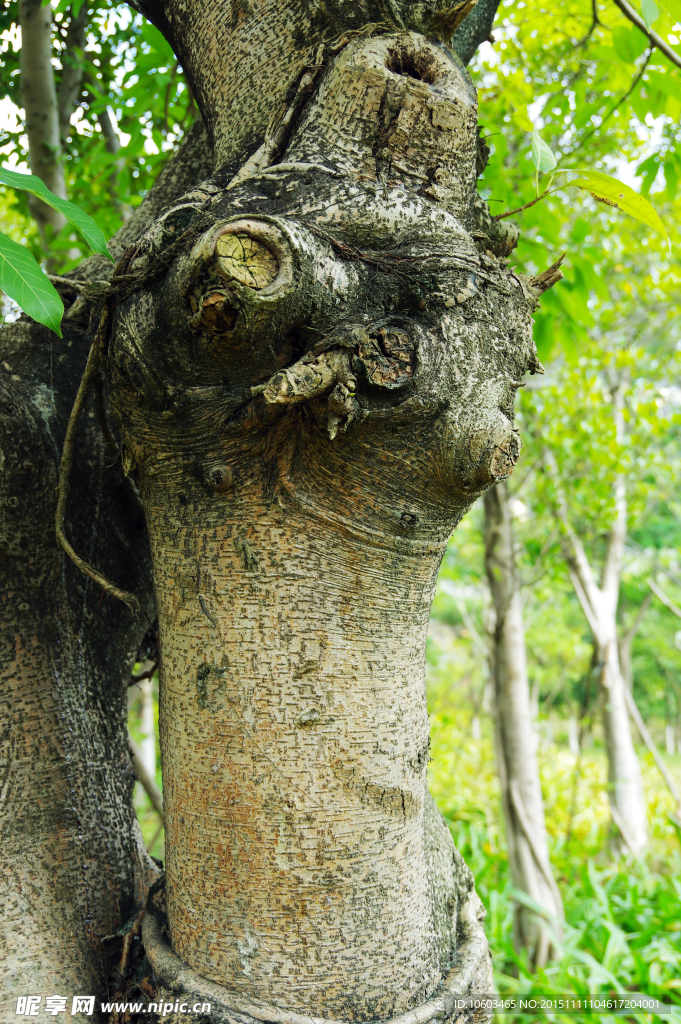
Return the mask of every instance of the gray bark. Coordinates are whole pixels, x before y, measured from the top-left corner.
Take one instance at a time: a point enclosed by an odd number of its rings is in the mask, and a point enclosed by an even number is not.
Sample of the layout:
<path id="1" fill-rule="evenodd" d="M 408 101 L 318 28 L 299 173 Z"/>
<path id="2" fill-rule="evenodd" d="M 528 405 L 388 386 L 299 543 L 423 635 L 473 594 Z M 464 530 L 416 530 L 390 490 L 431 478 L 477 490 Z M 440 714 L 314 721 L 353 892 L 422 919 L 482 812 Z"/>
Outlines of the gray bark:
<path id="1" fill-rule="evenodd" d="M 485 548 L 486 568 L 495 610 L 495 620 L 492 634 L 495 705 L 494 711 L 496 746 L 511 877 L 514 887 L 528 894 L 546 913 L 550 924 L 522 905 L 516 905 L 514 936 L 517 949 L 526 948 L 531 961 L 542 967 L 556 948 L 554 938 L 560 930 L 557 922 L 563 915 L 562 903 L 549 860 L 541 786 L 535 752 L 536 742 L 531 709 L 521 597 L 515 563 L 512 520 L 506 483 L 499 483 L 485 494 Z"/>
<path id="2" fill-rule="evenodd" d="M 493 24 L 499 4 L 499 0 L 479 0 L 476 6 L 456 31 L 451 43 L 452 47 L 457 53 L 465 65 L 469 64 L 480 44 L 490 38 Z"/>
<path id="3" fill-rule="evenodd" d="M 148 884 L 159 874 L 146 854 L 130 799 L 135 778 L 127 748 L 126 693 L 131 663 L 147 626 L 83 577 L 65 557 L 54 539 L 55 484 L 65 426 L 91 341 L 89 314 L 102 288 L 96 282 L 107 265 L 98 256 L 80 266 L 74 277 L 91 281 L 91 286 L 59 284 L 67 308 L 63 340 L 24 317 L 0 330 L 0 812 L 0 1022 L 15 1021 L 16 997 L 30 993 L 93 994 L 105 999 L 115 989 L 121 937 L 144 904 Z M 79 434 L 66 527 L 76 546 L 109 576 L 137 590 L 151 619 L 155 615 L 146 531 L 139 511 L 122 487 L 122 475 L 103 442 L 90 405 Z M 187 147 L 196 159 L 180 170 L 168 165 L 148 199 L 151 215 L 141 205 L 134 214 L 139 231 L 191 180 L 191 174 L 211 161 L 200 127 Z"/>
<path id="4" fill-rule="evenodd" d="M 52 60 L 52 9 L 49 3 L 44 5 L 41 0 L 19 0 L 19 15 L 22 37 L 20 57 L 22 103 L 25 109 L 26 129 L 29 145 L 29 157 L 31 172 L 39 177 L 58 197 L 67 198 L 61 156 L 59 115 Z M 44 240 L 47 226 L 56 233 L 64 227 L 66 220 L 62 214 L 32 197 L 29 203 Z"/>

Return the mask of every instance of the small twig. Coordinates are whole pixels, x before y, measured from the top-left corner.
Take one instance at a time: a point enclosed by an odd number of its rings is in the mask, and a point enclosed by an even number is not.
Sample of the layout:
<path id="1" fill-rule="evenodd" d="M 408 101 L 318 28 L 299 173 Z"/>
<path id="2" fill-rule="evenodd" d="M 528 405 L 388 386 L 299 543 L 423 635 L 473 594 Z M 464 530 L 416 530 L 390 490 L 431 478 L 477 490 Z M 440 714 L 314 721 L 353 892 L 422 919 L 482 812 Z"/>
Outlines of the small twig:
<path id="1" fill-rule="evenodd" d="M 580 139 L 579 145 L 570 151 L 569 156 L 571 157 L 582 149 L 586 142 L 590 140 L 597 130 L 601 129 L 605 123 L 629 97 L 642 77 L 647 67 L 652 55 L 652 49 L 650 49 L 647 54 L 644 62 L 636 76 L 634 78 L 628 90 L 623 95 L 604 116 L 599 125 L 594 126 L 587 134 Z"/>
<path id="2" fill-rule="evenodd" d="M 46 275 L 50 281 L 53 284 L 71 288 L 73 290 L 77 291 L 84 290 L 87 286 L 93 282 L 77 279 L 72 279 L 56 275 Z"/>
<path id="3" fill-rule="evenodd" d="M 531 207 L 540 201 L 552 191 L 557 191 L 555 190 L 546 189 L 542 194 L 526 204 L 518 208 L 492 217 L 492 221 L 499 221 L 519 213 Z"/>
<path id="4" fill-rule="evenodd" d="M 666 595 L 650 577 L 646 582 L 652 591 L 658 598 L 673 614 L 679 618 L 681 618 L 681 611 Z"/>
<path id="5" fill-rule="evenodd" d="M 68 422 L 59 468 L 58 487 L 58 497 L 55 515 L 55 530 L 58 542 L 80 571 L 102 587 L 104 591 L 121 600 L 136 614 L 141 614 L 141 605 L 136 596 L 115 586 L 78 556 L 66 537 L 64 527 L 65 514 L 69 488 L 69 479 L 73 461 L 76 433 L 79 419 L 87 397 L 89 389 L 100 369 L 101 357 L 101 342 L 108 318 L 108 312 L 105 304 L 101 322 L 92 344 L 85 369 Z"/>
<path id="6" fill-rule="evenodd" d="M 643 19 L 629 4 L 626 0 L 614 0 L 614 2 L 629 21 L 633 23 L 648 39 L 652 46 L 656 48 L 668 58 L 672 63 L 681 69 L 681 57 L 658 35 L 653 31 L 648 29 Z"/>

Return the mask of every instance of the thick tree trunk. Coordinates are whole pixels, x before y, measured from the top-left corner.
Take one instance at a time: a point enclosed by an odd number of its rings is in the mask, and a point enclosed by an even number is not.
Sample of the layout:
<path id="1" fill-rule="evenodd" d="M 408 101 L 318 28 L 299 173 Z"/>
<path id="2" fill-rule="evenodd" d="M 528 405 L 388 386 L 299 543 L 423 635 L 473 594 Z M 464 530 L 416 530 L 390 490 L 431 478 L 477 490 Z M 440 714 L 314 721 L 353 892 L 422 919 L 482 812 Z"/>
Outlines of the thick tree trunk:
<path id="1" fill-rule="evenodd" d="M 301 4 L 174 4 L 145 5 L 175 44 L 215 141 L 221 172 L 172 206 L 127 255 L 113 280 L 102 346 L 126 468 L 139 481 L 152 543 L 161 643 L 161 735 L 166 823 L 168 948 L 150 917 L 143 934 L 163 987 L 176 994 L 210 987 L 227 1009 L 242 1000 L 265 1000 L 270 1016 L 288 1012 L 365 1019 L 412 1011 L 425 1021 L 440 993 L 490 982 L 476 899 L 463 880 L 448 833 L 428 800 L 425 777 L 428 744 L 423 672 L 425 633 L 436 574 L 450 532 L 478 494 L 510 473 L 520 448 L 512 423 L 514 394 L 523 372 L 538 369 L 530 315 L 548 280 L 521 282 L 491 250 L 508 251 L 509 236 L 471 238 L 475 225 L 476 104 L 474 91 L 460 61 L 414 31 L 387 31 L 382 4 L 333 4 L 333 14 Z M 440 6 L 391 3 L 412 27 L 432 31 L 443 20 Z"/>
<path id="2" fill-rule="evenodd" d="M 540 778 L 535 753 L 536 741 L 531 710 L 521 596 L 516 572 L 512 523 L 507 484 L 503 481 L 485 493 L 485 546 L 486 568 L 495 610 L 495 619 L 492 637 L 495 693 L 495 732 L 504 817 L 512 882 L 516 888 L 528 894 L 555 922 L 551 926 L 526 907 L 518 904 L 515 913 L 515 941 L 517 949 L 526 948 L 532 961 L 543 967 L 551 953 L 556 932 L 556 920 L 563 916 L 562 901 L 552 873 L 548 852 Z"/>
<path id="3" fill-rule="evenodd" d="M 22 41 L 20 53 L 21 95 L 25 113 L 26 129 L 29 145 L 29 157 L 31 172 L 39 177 L 58 197 L 67 198 L 62 164 L 59 113 L 52 61 L 52 7 L 41 0 L 19 0 L 19 13 Z M 66 220 L 63 215 L 39 200 L 31 198 L 30 205 L 44 240 L 47 226 L 56 234 L 65 226 Z"/>
<path id="4" fill-rule="evenodd" d="M 125 470 L 138 480 L 149 524 L 161 630 L 161 724 L 167 834 L 169 947 L 156 896 L 143 935 L 163 993 L 210 989 L 225 1012 L 298 1022 L 297 1012 L 370 1018 L 413 1010 L 413 1024 L 455 1014 L 450 995 L 490 987 L 490 962 L 474 887 L 426 790 L 427 732 L 423 675 L 425 629 L 437 568 L 450 532 L 480 492 L 509 474 L 520 450 L 513 425 L 513 399 L 522 373 L 538 369 L 530 313 L 556 272 L 525 282 L 505 265 L 515 232 L 494 225 L 475 193 L 477 120 L 474 89 L 458 59 L 425 37 L 449 38 L 461 14 L 436 2 L 222 3 L 152 0 L 148 9 L 176 47 L 215 142 L 221 172 L 169 206 L 126 253 L 106 292 L 92 354 L 107 372 Z M 59 979 L 96 978 L 83 967 L 105 942 L 99 925 L 90 928 L 90 893 L 102 902 L 97 920 L 114 927 L 125 904 L 134 913 L 148 877 L 142 853 L 114 897 L 100 892 L 99 860 L 78 892 L 63 888 L 77 942 Z M 144 598 L 143 584 L 67 519 L 67 532 L 84 557 Z M 81 705 L 54 700 L 72 736 L 80 726 L 91 743 L 90 696 L 81 692 Z M 105 797 L 126 815 L 107 835 L 107 850 L 132 844 L 129 792 Z M 89 803 L 78 804 L 65 861 L 80 885 L 78 844 Z M 124 702 L 113 695 L 110 749 L 119 751 Z M 118 785 L 92 770 L 76 787 L 97 795 Z M 80 748 L 61 757 L 68 780 L 91 763 Z M 122 651 L 137 624 L 119 607 Z M 63 815 L 63 801 L 49 789 L 46 799 Z M 56 911 L 35 931 L 43 942 Z M 120 237 L 136 238 L 129 221 Z M 95 277 L 101 260 L 86 263 Z"/>
<path id="5" fill-rule="evenodd" d="M 134 778 L 127 747 L 126 691 L 132 662 L 147 626 L 82 576 L 57 547 L 54 531 L 57 472 L 66 424 L 90 345 L 89 312 L 105 286 L 97 283 L 111 265 L 95 256 L 76 271 L 78 285 L 60 285 L 67 307 L 63 340 L 26 318 L 1 329 L 0 344 L 0 707 L 0 1022 L 15 1021 L 16 997 L 31 994 L 94 995 L 102 999 L 115 989 L 121 937 L 144 904 L 146 889 L 159 873 L 145 852 L 131 803 Z M 67 531 L 79 550 L 109 576 L 138 591 L 150 618 L 154 616 L 148 543 L 139 507 L 131 502 L 89 406 L 80 429 L 67 514 Z M 138 233 L 189 183 L 188 170 L 169 167 L 135 215 Z M 211 169 L 205 138 L 198 129 L 187 142 L 191 171 Z"/>

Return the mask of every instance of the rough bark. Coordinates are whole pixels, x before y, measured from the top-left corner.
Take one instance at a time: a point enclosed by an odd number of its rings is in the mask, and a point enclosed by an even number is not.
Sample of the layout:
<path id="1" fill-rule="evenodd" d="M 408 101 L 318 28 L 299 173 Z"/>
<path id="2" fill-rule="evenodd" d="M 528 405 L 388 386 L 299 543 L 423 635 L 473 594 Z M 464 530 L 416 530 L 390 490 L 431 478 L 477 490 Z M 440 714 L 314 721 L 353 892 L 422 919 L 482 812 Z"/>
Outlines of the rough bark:
<path id="1" fill-rule="evenodd" d="M 427 619 L 438 567 L 451 530 L 481 492 L 510 473 L 521 447 L 512 426 L 515 389 L 524 371 L 538 369 L 530 318 L 542 286 L 518 278 L 475 232 L 476 100 L 469 78 L 456 56 L 413 31 L 358 30 L 383 11 L 381 4 L 333 4 L 332 14 L 305 4 L 170 4 L 149 11 L 174 41 L 215 140 L 219 173 L 167 210 L 119 264 L 104 314 L 108 328 L 102 347 L 126 469 L 138 480 L 149 525 L 159 606 L 161 658 L 161 721 L 170 949 L 166 951 L 167 985 L 220 985 L 225 1006 L 238 997 L 265 1001 L 281 1010 L 364 1019 L 418 1009 L 447 984 L 465 983 L 456 958 L 466 954 L 458 917 L 465 901 L 448 832 L 429 808 L 425 776 L 428 744 L 423 668 Z M 435 26 L 435 7 L 405 5 L 421 29 Z M 296 80 L 314 42 L 312 73 Z M 433 831 L 440 833 L 442 854 L 432 861 Z M 487 957 L 480 954 L 477 979 L 486 976 Z M 266 125 L 286 95 L 287 109 Z"/>
<path id="2" fill-rule="evenodd" d="M 582 544 L 570 522 L 566 497 L 558 481 L 557 467 L 554 460 L 549 457 L 548 464 L 557 485 L 556 515 L 562 528 L 566 557 L 574 587 L 593 636 L 595 663 L 598 669 L 602 699 L 603 722 L 608 760 L 609 798 L 612 817 L 625 848 L 637 856 L 647 845 L 647 815 L 640 767 L 634 746 L 626 699 L 626 683 L 620 669 L 617 624 L 617 615 L 622 561 L 627 533 L 627 512 L 625 482 L 621 475 L 616 478 L 613 494 L 615 510 L 614 521 L 608 535 L 606 555 L 599 587 Z"/>
<path id="3" fill-rule="evenodd" d="M 3 509 L 0 581 L 2 587 L 1 768 L 2 793 L 0 903 L 1 1020 L 14 1019 L 17 994 L 63 992 L 105 995 L 111 941 L 142 903 L 148 883 L 158 874 L 144 850 L 130 799 L 134 777 L 127 752 L 125 729 L 126 691 L 131 664 L 146 626 L 134 622 L 127 608 L 105 597 L 76 570 L 57 546 L 52 525 L 60 448 L 89 340 L 78 324 L 68 324 L 63 340 L 28 322 L 20 321 L 0 333 L 1 386 L 0 419 L 1 448 L 0 499 Z M 68 530 L 109 573 L 138 587 L 150 612 L 153 607 L 144 522 L 122 491 L 120 470 L 114 470 L 90 409 L 81 431 L 68 514 Z"/>
<path id="4" fill-rule="evenodd" d="M 465 65 L 469 64 L 481 43 L 490 39 L 493 24 L 499 4 L 499 0 L 478 0 L 476 6 L 464 20 L 453 36 L 451 44 Z"/>
<path id="5" fill-rule="evenodd" d="M 271 121 L 278 122 L 291 99 L 288 93 L 305 72 L 311 78 L 331 49 L 349 33 L 387 31 L 391 29 L 414 30 L 434 40 L 449 43 L 459 25 L 465 4 L 438 0 L 333 0 L 325 4 L 316 0 L 233 0 L 210 4 L 185 3 L 181 0 L 135 0 L 132 5 L 156 24 L 174 48 L 190 82 L 214 147 L 216 166 L 235 169 L 260 146 Z M 468 56 L 474 39 L 480 40 L 481 27 L 478 23 L 462 45 Z M 482 0 L 488 18 L 494 5 Z"/>
<path id="6" fill-rule="evenodd" d="M 54 534 L 57 470 L 66 425 L 91 340 L 89 312 L 104 286 L 95 283 L 105 261 L 96 258 L 77 268 L 76 279 L 90 279 L 90 286 L 59 284 L 67 306 L 63 340 L 25 318 L 0 330 L 0 707 L 0 1021 L 15 1020 L 16 997 L 27 993 L 106 995 L 117 980 L 110 967 L 120 952 L 120 937 L 143 905 L 147 886 L 159 873 L 145 852 L 130 800 L 134 778 L 127 747 L 126 694 L 131 662 L 147 627 L 81 575 L 57 547 Z M 140 593 L 149 616 L 154 616 L 148 543 L 141 511 L 124 491 L 122 475 L 102 437 L 90 405 L 79 430 L 66 527 L 77 548 L 108 575 Z M 169 167 L 149 197 L 150 218 L 142 205 L 134 214 L 141 231 L 161 206 L 173 200 L 203 159 L 180 171 Z M 197 157 L 208 148 L 198 129 L 188 150 Z"/>
<path id="7" fill-rule="evenodd" d="M 66 198 L 61 152 L 59 113 L 52 60 L 52 7 L 41 0 L 19 0 L 19 16 L 22 38 L 20 54 L 21 92 L 22 103 L 25 109 L 25 122 L 29 145 L 29 159 L 31 172 L 39 177 L 58 196 Z M 30 206 L 43 238 L 48 227 L 56 234 L 67 224 L 64 215 L 31 196 Z"/>
<path id="8" fill-rule="evenodd" d="M 485 493 L 485 550 L 486 568 L 495 610 L 495 620 L 492 634 L 495 699 L 495 736 L 511 877 L 514 887 L 528 894 L 545 911 L 551 924 L 526 907 L 518 904 L 515 911 L 514 932 L 516 948 L 527 949 L 530 960 L 542 967 L 555 949 L 556 923 L 563 915 L 562 901 L 552 873 L 548 852 L 541 785 L 536 757 L 536 741 L 532 718 L 521 595 L 516 571 L 512 523 L 507 484 L 503 481 Z"/>

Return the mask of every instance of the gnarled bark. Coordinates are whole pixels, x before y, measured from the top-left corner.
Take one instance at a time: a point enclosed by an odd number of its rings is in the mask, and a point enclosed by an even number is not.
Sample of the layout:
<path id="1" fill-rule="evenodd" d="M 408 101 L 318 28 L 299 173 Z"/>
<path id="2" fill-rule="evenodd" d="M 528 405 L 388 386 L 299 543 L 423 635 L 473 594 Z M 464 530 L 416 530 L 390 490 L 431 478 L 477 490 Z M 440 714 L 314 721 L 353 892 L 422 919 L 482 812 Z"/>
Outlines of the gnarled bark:
<path id="1" fill-rule="evenodd" d="M 221 172 L 172 206 L 124 258 L 113 280 L 103 352 L 126 469 L 138 480 L 149 525 L 159 606 L 161 657 L 161 736 L 166 824 L 167 908 L 175 984 L 221 986 L 224 1004 L 246 996 L 292 1012 L 363 1019 L 401 1014 L 437 997 L 447 976 L 464 952 L 456 915 L 465 902 L 450 847 L 432 860 L 425 774 L 428 744 L 423 669 L 426 628 L 436 575 L 448 535 L 479 493 L 510 473 L 520 448 L 512 426 L 514 393 L 522 373 L 539 367 L 531 335 L 532 290 L 468 232 L 475 227 L 476 102 L 470 80 L 457 58 L 415 32 L 360 31 L 381 5 L 340 5 L 310 21 L 311 5 L 248 5 L 180 6 L 170 2 L 151 11 L 176 43 L 214 137 Z M 320 57 L 308 80 L 294 76 L 314 40 Z M 256 97 L 243 65 L 257 56 L 263 74 Z M 286 112 L 265 131 L 271 112 L 288 91 Z M 419 28 L 434 25 L 434 8 L 421 4 Z M 479 980 L 488 970 L 484 950 L 475 966 Z M 247 165 L 248 138 L 259 144 Z M 217 60 L 228 48 L 235 61 Z"/>

